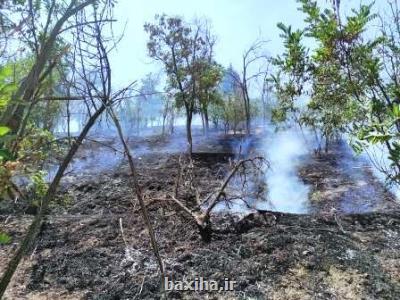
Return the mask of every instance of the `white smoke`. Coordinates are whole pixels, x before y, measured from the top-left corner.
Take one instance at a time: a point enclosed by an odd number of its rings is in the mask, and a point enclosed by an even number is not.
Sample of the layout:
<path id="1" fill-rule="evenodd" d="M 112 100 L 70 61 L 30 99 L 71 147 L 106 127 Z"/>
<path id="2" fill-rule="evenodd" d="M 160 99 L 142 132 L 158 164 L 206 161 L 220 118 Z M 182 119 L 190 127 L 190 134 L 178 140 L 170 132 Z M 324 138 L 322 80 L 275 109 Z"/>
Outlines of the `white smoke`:
<path id="1" fill-rule="evenodd" d="M 371 145 L 366 149 L 364 151 L 361 155 L 362 158 L 366 160 L 371 164 L 373 173 L 376 178 L 384 185 L 389 184 L 387 186 L 390 191 L 396 196 L 396 200 L 400 202 L 400 185 L 395 183 L 387 184 L 387 174 L 392 174 L 394 173 L 391 166 L 392 162 L 389 159 L 389 154 L 387 149 L 384 145 L 376 144 L 375 145 Z"/>
<path id="2" fill-rule="evenodd" d="M 300 131 L 292 128 L 276 132 L 268 132 L 264 144 L 264 149 L 266 157 L 269 161 L 271 169 L 266 172 L 266 177 L 268 193 L 267 198 L 269 202 L 261 202 L 257 203 L 257 208 L 292 213 L 307 213 L 307 209 L 308 197 L 310 189 L 299 177 L 297 172 L 299 164 L 304 160 L 304 156 L 309 155 L 309 148 Z"/>

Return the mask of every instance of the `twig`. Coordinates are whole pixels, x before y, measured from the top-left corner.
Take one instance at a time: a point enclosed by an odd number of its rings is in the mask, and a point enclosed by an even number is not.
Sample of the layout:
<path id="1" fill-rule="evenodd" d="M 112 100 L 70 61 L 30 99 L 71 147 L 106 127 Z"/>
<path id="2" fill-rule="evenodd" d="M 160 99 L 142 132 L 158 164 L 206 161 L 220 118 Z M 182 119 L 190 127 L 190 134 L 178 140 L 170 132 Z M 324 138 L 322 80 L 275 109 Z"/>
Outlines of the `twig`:
<path id="1" fill-rule="evenodd" d="M 343 226 L 342 226 L 337 214 L 335 212 L 334 217 L 334 218 L 336 222 L 339 227 L 340 231 L 344 234 L 348 234 L 347 233 L 344 229 Z"/>
<path id="2" fill-rule="evenodd" d="M 119 218 L 119 222 L 121 234 L 123 240 L 126 247 L 127 248 L 128 248 L 128 244 L 125 238 L 124 231 L 123 227 L 122 218 Z"/>
<path id="3" fill-rule="evenodd" d="M 253 162 L 257 160 L 263 161 L 265 159 L 262 157 L 253 157 L 255 158 L 244 159 L 240 160 L 234 167 L 228 175 L 222 184 L 216 196 L 213 201 L 209 204 L 204 214 L 205 220 L 206 221 L 208 221 L 210 213 L 211 213 L 212 209 L 216 206 L 219 201 L 221 196 L 223 195 L 226 188 L 229 183 L 233 177 L 237 172 L 245 163 L 249 162 Z"/>
<path id="4" fill-rule="evenodd" d="M 192 211 L 180 201 L 173 196 L 171 198 L 177 205 L 178 203 L 178 206 L 188 214 L 193 217 L 194 217 L 194 215 Z"/>
<path id="5" fill-rule="evenodd" d="M 246 163 L 251 162 L 255 167 L 255 161 L 264 161 L 264 157 L 253 157 L 255 158 L 243 159 L 236 163 L 221 185 L 219 189 L 216 193 L 212 193 L 208 196 L 201 202 L 198 195 L 196 195 L 198 203 L 197 207 L 192 210 L 185 205 L 182 201 L 178 200 L 175 196 L 171 196 L 172 201 L 173 201 L 187 214 L 195 221 L 198 226 L 202 239 L 207 242 L 211 240 L 211 233 L 212 231 L 210 221 L 210 215 L 213 208 L 221 201 L 221 197 L 225 194 L 225 190 L 230 182 L 234 176 Z M 196 213 L 196 209 L 201 212 L 201 206 L 208 202 L 212 195 L 216 194 L 212 201 L 208 204 L 206 210 L 202 213 Z"/>
<path id="6" fill-rule="evenodd" d="M 143 288 L 146 276 L 144 275 L 141 285 L 140 289 L 138 293 L 135 297 L 136 298 L 141 295 Z"/>
<path id="7" fill-rule="evenodd" d="M 116 152 L 122 154 L 124 154 L 124 152 L 112 146 L 107 144 L 94 139 L 88 138 L 84 138 L 87 140 L 98 144 L 111 149 Z"/>

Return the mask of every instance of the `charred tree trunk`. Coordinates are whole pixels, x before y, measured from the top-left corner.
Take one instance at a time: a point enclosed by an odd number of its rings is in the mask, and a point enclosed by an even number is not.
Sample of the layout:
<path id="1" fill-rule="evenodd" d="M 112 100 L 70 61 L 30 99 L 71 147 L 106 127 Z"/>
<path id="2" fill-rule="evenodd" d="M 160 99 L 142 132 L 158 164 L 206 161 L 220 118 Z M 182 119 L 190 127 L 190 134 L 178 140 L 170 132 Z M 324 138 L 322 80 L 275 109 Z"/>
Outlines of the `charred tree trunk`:
<path id="1" fill-rule="evenodd" d="M 243 89 L 244 105 L 245 109 L 246 127 L 246 134 L 249 135 L 250 135 L 251 129 L 251 124 L 250 99 L 247 88 L 247 86 L 244 86 Z M 247 83 L 245 80 L 245 84 L 247 85 Z"/>
<path id="2" fill-rule="evenodd" d="M 206 106 L 204 110 L 204 115 L 205 127 L 206 135 L 208 135 L 209 131 L 209 120 L 208 109 Z"/>
<path id="3" fill-rule="evenodd" d="M 193 110 L 190 107 L 186 106 L 186 130 L 188 146 L 188 153 L 191 158 L 193 151 L 192 130 L 191 127 L 193 114 Z"/>

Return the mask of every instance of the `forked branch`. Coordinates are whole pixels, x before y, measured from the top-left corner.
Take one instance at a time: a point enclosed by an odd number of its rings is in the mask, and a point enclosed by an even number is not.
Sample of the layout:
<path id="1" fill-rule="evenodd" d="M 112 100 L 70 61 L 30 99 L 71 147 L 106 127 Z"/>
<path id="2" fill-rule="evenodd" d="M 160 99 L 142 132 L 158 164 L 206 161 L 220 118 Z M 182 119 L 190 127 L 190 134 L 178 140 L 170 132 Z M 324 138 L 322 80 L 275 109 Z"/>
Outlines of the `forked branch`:
<path id="1" fill-rule="evenodd" d="M 229 184 L 238 172 L 244 168 L 245 168 L 246 164 L 250 163 L 254 165 L 259 164 L 259 165 L 264 163 L 265 159 L 260 156 L 251 158 L 243 159 L 237 162 L 225 178 L 220 187 L 214 194 L 216 195 L 212 198 L 208 197 L 202 201 L 201 201 L 199 205 L 193 209 L 188 208 L 184 203 L 173 196 L 171 198 L 185 213 L 195 221 L 199 229 L 202 239 L 208 243 L 211 239 L 211 232 L 212 232 L 210 220 L 210 216 L 212 211 L 219 202 L 220 204 L 222 196 L 225 194 L 225 191 Z M 205 210 L 202 206 L 206 205 Z"/>

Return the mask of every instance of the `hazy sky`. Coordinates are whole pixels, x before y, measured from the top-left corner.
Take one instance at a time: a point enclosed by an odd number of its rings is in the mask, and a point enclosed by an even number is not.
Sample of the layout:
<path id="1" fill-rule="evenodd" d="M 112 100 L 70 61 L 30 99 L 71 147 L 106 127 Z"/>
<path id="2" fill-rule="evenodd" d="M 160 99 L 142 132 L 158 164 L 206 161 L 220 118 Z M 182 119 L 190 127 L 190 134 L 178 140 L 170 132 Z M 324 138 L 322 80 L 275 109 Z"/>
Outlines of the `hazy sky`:
<path id="1" fill-rule="evenodd" d="M 231 63 L 236 67 L 240 66 L 241 54 L 258 38 L 271 41 L 266 45 L 268 52 L 273 55 L 279 54 L 282 49 L 282 44 L 276 24 L 282 22 L 297 28 L 302 27 L 304 15 L 297 10 L 298 6 L 295 0 L 145 0 L 119 0 L 116 6 L 115 15 L 118 21 L 114 28 L 117 33 L 122 32 L 125 26 L 125 35 L 118 47 L 117 53 L 112 56 L 114 83 L 118 85 L 142 78 L 147 72 L 157 72 L 160 68 L 151 61 L 147 54 L 146 46 L 147 36 L 143 29 L 144 22 L 153 22 L 155 14 L 178 15 L 189 21 L 195 17 L 205 17 L 211 21 L 214 33 L 219 38 L 216 47 L 216 60 L 227 67 Z M 342 0 L 343 11 L 349 11 L 349 7 L 358 7 L 363 0 Z M 378 4 L 386 0 L 376 0 Z M 320 0 L 321 4 L 328 1 Z"/>

